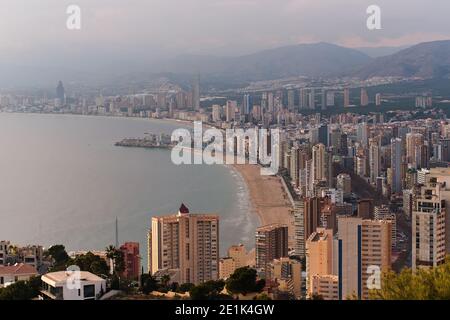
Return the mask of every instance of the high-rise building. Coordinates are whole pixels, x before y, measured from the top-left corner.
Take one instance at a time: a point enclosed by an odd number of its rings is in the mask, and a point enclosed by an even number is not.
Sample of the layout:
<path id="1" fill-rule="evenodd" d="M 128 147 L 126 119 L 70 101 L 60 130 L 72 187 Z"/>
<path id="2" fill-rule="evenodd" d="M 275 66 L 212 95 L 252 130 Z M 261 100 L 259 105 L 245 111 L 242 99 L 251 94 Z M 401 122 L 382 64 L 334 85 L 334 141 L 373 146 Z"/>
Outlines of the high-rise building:
<path id="1" fill-rule="evenodd" d="M 357 215 L 359 218 L 366 219 L 372 219 L 373 217 L 373 200 L 371 199 L 359 199 L 357 205 Z"/>
<path id="2" fill-rule="evenodd" d="M 356 296 L 359 299 L 368 299 L 370 290 L 374 284 L 370 282 L 370 276 L 374 274 L 374 271 L 379 271 L 379 275 L 390 270 L 391 266 L 391 221 L 378 220 L 366 220 L 361 218 L 349 217 L 342 217 L 338 219 L 338 266 L 339 288 L 339 299 L 345 299 Z"/>
<path id="3" fill-rule="evenodd" d="M 212 106 L 212 120 L 213 122 L 217 122 L 221 120 L 222 108 L 220 105 L 216 105 L 216 104 Z"/>
<path id="4" fill-rule="evenodd" d="M 294 206 L 294 239 L 295 243 L 294 248 L 295 255 L 301 258 L 304 258 L 306 253 L 305 248 L 305 244 L 306 240 L 305 235 L 305 204 L 303 200 L 295 201 Z"/>
<path id="5" fill-rule="evenodd" d="M 309 109 L 310 109 L 314 110 L 315 108 L 315 89 L 313 88 L 311 88 L 308 96 L 308 101 Z"/>
<path id="6" fill-rule="evenodd" d="M 434 267 L 444 262 L 446 254 L 450 251 L 449 237 L 450 233 L 450 220 L 448 210 L 450 203 L 450 168 L 432 168 L 426 178 L 427 180 L 413 200 L 412 219 L 412 268 Z"/>
<path id="7" fill-rule="evenodd" d="M 62 81 L 59 81 L 59 82 L 56 89 L 56 96 L 58 100 L 59 98 L 59 102 L 63 105 L 65 104 L 65 100 L 66 96 L 65 95 L 65 90 Z"/>
<path id="8" fill-rule="evenodd" d="M 256 244 L 255 248 L 256 254 L 256 268 L 263 272 L 268 272 L 268 266 L 273 260 L 288 256 L 288 228 L 286 225 L 276 224 L 272 224 L 270 225 L 263 226 L 256 229 Z"/>
<path id="9" fill-rule="evenodd" d="M 178 279 L 179 283 L 191 283 L 198 284 L 206 281 L 218 279 L 219 265 L 219 216 L 211 214 L 192 214 L 184 204 L 182 204 L 177 214 L 157 217 L 152 217 L 152 251 L 151 255 L 152 259 L 152 273 L 165 269 L 176 270 L 178 273 Z"/>
<path id="10" fill-rule="evenodd" d="M 299 188 L 299 184 L 300 156 L 300 150 L 298 147 L 295 147 L 291 148 L 290 156 L 290 160 L 291 164 L 290 165 L 290 174 L 291 180 L 295 187 Z"/>
<path id="11" fill-rule="evenodd" d="M 346 108 L 350 106 L 350 90 L 347 88 L 345 88 L 344 91 L 344 108 Z"/>
<path id="12" fill-rule="evenodd" d="M 252 112 L 253 106 L 253 99 L 251 95 L 247 94 L 245 94 L 243 98 L 243 105 L 242 103 L 243 110 L 241 110 L 241 115 L 243 114 L 248 115 Z"/>
<path id="13" fill-rule="evenodd" d="M 123 254 L 124 262 L 124 270 L 122 276 L 129 280 L 133 280 L 138 281 L 140 277 L 141 268 L 140 263 L 140 258 L 141 260 L 139 249 L 139 243 L 135 242 L 127 242 L 120 246 L 120 250 Z"/>
<path id="14" fill-rule="evenodd" d="M 421 151 L 422 151 L 421 147 L 424 143 L 423 135 L 419 133 L 411 133 L 413 132 L 406 134 L 406 157 L 407 163 L 411 165 L 414 168 L 418 168 L 418 162 L 421 162 Z"/>
<path id="15" fill-rule="evenodd" d="M 311 172 L 312 176 L 312 180 L 311 178 L 312 183 L 320 181 L 328 179 L 327 178 L 326 171 L 326 167 L 328 164 L 326 160 L 326 152 L 325 145 L 321 143 L 318 144 L 312 147 L 312 168 Z"/>
<path id="16" fill-rule="evenodd" d="M 337 181 L 336 183 L 337 189 L 342 190 L 344 197 L 346 197 L 350 196 L 351 192 L 351 178 L 349 174 L 346 174 L 342 173 L 337 176 Z"/>
<path id="17" fill-rule="evenodd" d="M 369 140 L 369 165 L 370 181 L 372 184 L 376 184 L 377 178 L 379 177 L 381 170 L 381 159 L 380 148 L 379 139 L 377 138 L 372 138 L 370 139 Z"/>
<path id="18" fill-rule="evenodd" d="M 293 90 L 288 90 L 287 99 L 288 97 L 288 110 L 292 112 L 295 108 L 295 91 Z"/>
<path id="19" fill-rule="evenodd" d="M 232 274 L 233 274 L 236 269 L 244 267 L 249 266 L 249 262 L 250 258 L 243 244 L 238 244 L 240 245 L 235 245 L 231 246 L 228 250 L 228 256 L 220 259 L 219 266 L 219 279 L 226 279 Z"/>
<path id="20" fill-rule="evenodd" d="M 357 139 L 365 149 L 366 148 L 368 147 L 368 128 L 367 123 L 363 122 L 364 123 L 360 123 L 357 128 Z"/>
<path id="21" fill-rule="evenodd" d="M 382 100 L 382 95 L 379 93 L 377 93 L 375 97 L 375 102 L 376 106 L 381 106 Z"/>
<path id="22" fill-rule="evenodd" d="M 326 103 L 327 107 L 334 106 L 335 104 L 335 92 L 333 91 L 327 91 L 326 94 Z"/>
<path id="23" fill-rule="evenodd" d="M 200 77 L 198 74 L 193 81 L 192 88 L 192 95 L 193 109 L 198 110 L 200 109 Z"/>
<path id="24" fill-rule="evenodd" d="M 299 108 L 300 110 L 307 109 L 308 107 L 307 93 L 307 89 L 306 88 L 302 88 L 300 89 L 299 98 Z"/>
<path id="25" fill-rule="evenodd" d="M 360 102 L 361 106 L 367 106 L 369 104 L 369 100 L 368 96 L 367 91 L 365 88 L 361 88 L 360 98 Z"/>
<path id="26" fill-rule="evenodd" d="M 396 245 L 397 241 L 397 221 L 395 213 L 391 212 L 391 211 L 387 205 L 382 205 L 378 206 L 374 206 L 374 220 L 380 220 L 391 221 L 391 234 L 392 236 L 391 243 L 393 249 Z"/>
<path id="27" fill-rule="evenodd" d="M 226 119 L 227 122 L 231 122 L 235 120 L 236 116 L 236 103 L 237 102 L 228 100 L 226 103 L 225 109 Z"/>
<path id="28" fill-rule="evenodd" d="M 301 264 L 299 261 L 291 259 L 287 257 L 283 257 L 278 259 L 274 259 L 269 265 L 269 278 L 271 282 L 276 282 L 278 285 L 277 291 L 285 292 L 296 299 L 301 299 L 302 295 L 302 271 Z"/>
<path id="29" fill-rule="evenodd" d="M 391 141 L 391 168 L 390 168 L 392 184 L 391 187 L 393 193 L 401 193 L 402 191 L 402 140 L 399 138 L 392 138 Z"/>
<path id="30" fill-rule="evenodd" d="M 326 125 L 320 125 L 318 129 L 318 142 L 321 143 L 327 147 L 329 144 L 329 133 L 328 126 Z"/>
<path id="31" fill-rule="evenodd" d="M 307 290 L 307 294 L 310 298 L 314 294 L 313 289 L 313 276 L 333 275 L 333 230 L 331 229 L 317 228 L 308 238 L 306 242 L 306 265 L 307 281 L 306 286 Z"/>

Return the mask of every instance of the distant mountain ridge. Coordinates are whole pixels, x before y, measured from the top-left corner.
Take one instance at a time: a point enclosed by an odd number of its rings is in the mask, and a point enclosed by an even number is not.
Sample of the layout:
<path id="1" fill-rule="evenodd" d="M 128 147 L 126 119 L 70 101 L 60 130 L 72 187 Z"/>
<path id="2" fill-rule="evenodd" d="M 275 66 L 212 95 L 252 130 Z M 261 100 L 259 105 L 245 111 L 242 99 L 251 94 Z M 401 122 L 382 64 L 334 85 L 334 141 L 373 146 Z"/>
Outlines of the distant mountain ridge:
<path id="1" fill-rule="evenodd" d="M 437 41 L 421 43 L 411 47 L 402 50 L 394 54 L 377 58 L 373 60 L 352 74 L 362 79 L 378 76 L 420 77 L 423 78 L 450 78 L 450 40 L 443 41 Z"/>
<path id="2" fill-rule="evenodd" d="M 193 74 L 198 73 L 203 75 L 207 78 L 211 77 L 229 82 L 233 81 L 240 82 L 277 79 L 295 76 L 320 77 L 332 77 L 347 76 L 365 79 L 377 76 L 389 76 L 431 78 L 450 77 L 450 40 L 421 43 L 407 48 L 396 47 L 361 48 L 365 53 L 358 50 L 327 43 L 303 44 L 281 47 L 262 51 L 252 54 L 236 57 L 221 57 L 184 55 L 160 65 L 160 71 L 166 71 L 176 73 Z M 381 56 L 373 58 L 369 55 Z"/>
<path id="3" fill-rule="evenodd" d="M 74 82 L 93 85 L 126 86 L 166 77 L 175 84 L 189 87 L 194 75 L 201 75 L 202 83 L 212 88 L 238 88 L 246 85 L 250 82 L 302 76 L 314 78 L 341 77 L 354 77 L 365 79 L 377 76 L 382 77 L 389 76 L 431 78 L 450 78 L 450 40 L 421 43 L 396 52 L 399 48 L 390 47 L 370 48 L 360 48 L 369 54 L 357 50 L 323 42 L 286 46 L 235 57 L 220 57 L 205 55 L 182 55 L 162 61 L 145 62 L 137 57 L 134 61 L 128 57 L 122 64 L 126 68 L 100 67 L 92 63 L 88 69 L 71 69 L 59 67 L 22 66 L 0 61 L 0 86 L 19 86 L 25 83 L 32 86 L 47 83 L 51 86 L 61 79 L 66 83 Z M 369 55 L 383 55 L 374 59 Z M 396 53 L 384 55 L 389 51 Z"/>
<path id="4" fill-rule="evenodd" d="M 267 80 L 294 76 L 325 77 L 335 75 L 341 75 L 349 71 L 353 71 L 373 60 L 369 56 L 356 50 L 322 42 L 322 43 L 294 45 L 265 50 L 252 54 L 236 57 L 221 57 L 186 55 L 178 57 L 160 65 L 158 72 L 191 73 L 199 73 L 205 75 L 213 75 L 218 78 L 234 79 L 241 81 L 248 81 Z"/>

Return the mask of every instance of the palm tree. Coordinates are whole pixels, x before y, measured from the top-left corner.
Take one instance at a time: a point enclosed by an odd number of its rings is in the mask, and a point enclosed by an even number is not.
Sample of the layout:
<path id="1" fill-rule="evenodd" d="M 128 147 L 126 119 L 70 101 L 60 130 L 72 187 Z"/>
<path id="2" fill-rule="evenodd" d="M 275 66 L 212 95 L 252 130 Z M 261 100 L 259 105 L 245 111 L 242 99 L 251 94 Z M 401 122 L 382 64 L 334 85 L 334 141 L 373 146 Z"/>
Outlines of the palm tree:
<path id="1" fill-rule="evenodd" d="M 111 246 L 106 247 L 106 255 L 110 260 L 111 268 L 113 275 L 115 272 L 115 261 L 116 253 L 117 249 L 113 245 L 109 245 Z"/>
<path id="2" fill-rule="evenodd" d="M 168 283 L 169 283 L 171 279 L 169 275 L 165 274 L 167 275 L 163 275 L 160 280 L 161 283 L 164 288 L 167 288 L 168 287 Z"/>

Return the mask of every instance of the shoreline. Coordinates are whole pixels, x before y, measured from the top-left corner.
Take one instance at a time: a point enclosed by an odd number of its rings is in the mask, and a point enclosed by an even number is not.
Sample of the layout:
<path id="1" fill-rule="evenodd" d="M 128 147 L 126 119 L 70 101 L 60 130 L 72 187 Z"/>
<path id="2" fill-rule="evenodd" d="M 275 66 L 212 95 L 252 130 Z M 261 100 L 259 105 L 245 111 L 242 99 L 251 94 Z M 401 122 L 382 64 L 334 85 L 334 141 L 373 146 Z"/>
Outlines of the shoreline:
<path id="1" fill-rule="evenodd" d="M 277 223 L 287 225 L 288 229 L 289 247 L 293 247 L 294 241 L 294 220 L 292 212 L 292 206 L 283 186 L 280 176 L 264 176 L 260 174 L 260 166 L 248 164 L 243 165 L 233 164 L 231 167 L 240 174 L 248 189 L 251 211 L 257 214 L 261 226 Z"/>

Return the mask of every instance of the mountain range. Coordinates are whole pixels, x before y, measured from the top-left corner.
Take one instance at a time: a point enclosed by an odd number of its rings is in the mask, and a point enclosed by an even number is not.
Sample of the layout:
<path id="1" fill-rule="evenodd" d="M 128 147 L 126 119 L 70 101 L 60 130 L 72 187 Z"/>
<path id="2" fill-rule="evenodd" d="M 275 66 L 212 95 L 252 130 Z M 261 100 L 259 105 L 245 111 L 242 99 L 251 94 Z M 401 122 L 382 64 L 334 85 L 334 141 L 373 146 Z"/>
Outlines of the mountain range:
<path id="1" fill-rule="evenodd" d="M 448 78 L 450 74 L 450 40 L 421 43 L 407 48 L 362 48 L 361 50 L 349 48 L 327 43 L 305 44 L 281 47 L 237 57 L 187 56 L 180 56 L 160 65 L 160 71 L 193 74 L 198 73 L 208 77 L 225 80 L 246 81 L 252 81 L 276 79 L 296 76 L 319 77 L 340 77 L 344 76 L 365 79 L 377 76 L 419 77 L 424 78 Z M 383 52 L 394 52 L 390 54 L 382 55 Z"/>
<path id="2" fill-rule="evenodd" d="M 150 79 L 167 78 L 176 84 L 189 85 L 194 75 L 201 75 L 202 83 L 212 87 L 220 88 L 240 87 L 250 82 L 302 76 L 315 78 L 338 77 L 355 77 L 363 79 L 379 76 L 415 77 L 426 78 L 450 78 L 450 40 L 421 43 L 407 48 L 397 47 L 363 48 L 348 48 L 328 43 L 302 44 L 275 48 L 241 56 L 225 57 L 202 55 L 183 55 L 152 62 L 141 60 L 137 55 L 134 59 L 123 57 L 129 60 L 114 64 L 114 67 L 97 65 L 92 61 L 91 67 L 79 68 L 75 65 L 70 70 L 53 66 L 51 68 L 39 66 L 21 66 L 3 61 L 0 65 L 0 86 L 25 83 L 39 86 L 39 84 L 55 84 L 61 79 L 65 82 L 106 85 L 127 85 L 131 82 L 142 83 Z"/>

